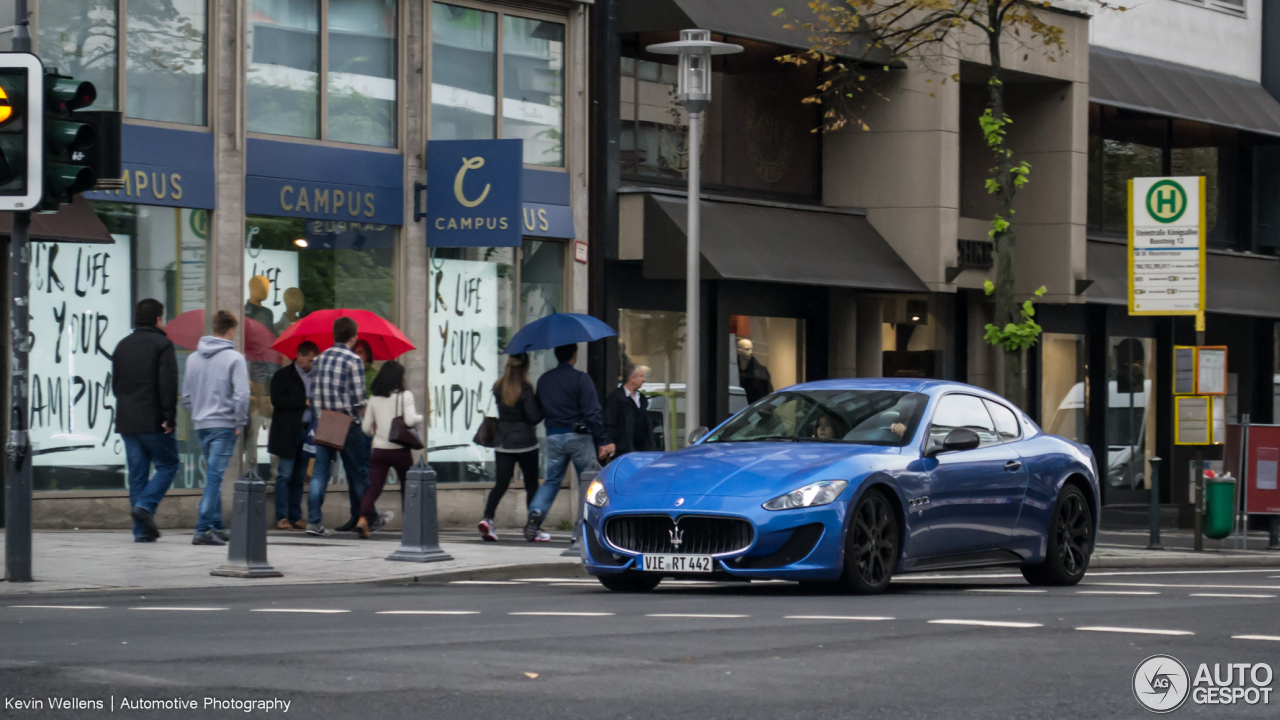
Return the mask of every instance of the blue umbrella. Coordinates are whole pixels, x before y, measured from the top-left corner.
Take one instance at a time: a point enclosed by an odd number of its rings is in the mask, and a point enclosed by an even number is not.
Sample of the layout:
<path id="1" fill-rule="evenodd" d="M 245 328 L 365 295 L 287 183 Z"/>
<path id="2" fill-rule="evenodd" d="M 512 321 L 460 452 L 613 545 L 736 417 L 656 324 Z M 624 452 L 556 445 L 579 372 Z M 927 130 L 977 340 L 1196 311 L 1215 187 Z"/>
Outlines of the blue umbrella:
<path id="1" fill-rule="evenodd" d="M 528 323 L 512 337 L 506 347 L 505 353 L 512 355 L 538 350 L 549 349 L 564 345 L 598 340 L 607 337 L 617 336 L 617 332 L 602 321 L 586 314 L 568 313 L 554 313 L 548 316 Z"/>

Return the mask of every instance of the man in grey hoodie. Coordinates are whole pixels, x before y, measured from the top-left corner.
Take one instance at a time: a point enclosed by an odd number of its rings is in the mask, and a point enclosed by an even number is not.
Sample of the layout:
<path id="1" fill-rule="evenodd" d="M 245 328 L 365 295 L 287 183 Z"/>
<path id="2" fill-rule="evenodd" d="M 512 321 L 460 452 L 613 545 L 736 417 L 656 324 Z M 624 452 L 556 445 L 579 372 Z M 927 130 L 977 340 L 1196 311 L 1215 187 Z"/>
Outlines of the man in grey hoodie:
<path id="1" fill-rule="evenodd" d="M 206 464 L 205 486 L 193 540 L 194 545 L 226 545 L 228 535 L 222 512 L 221 487 L 224 473 L 234 453 L 238 439 L 249 420 L 250 389 L 245 357 L 234 349 L 234 339 L 239 320 L 231 313 L 221 309 L 214 316 L 212 323 L 213 334 L 200 338 L 197 350 L 187 361 L 182 396 L 183 403 L 190 413 Z"/>

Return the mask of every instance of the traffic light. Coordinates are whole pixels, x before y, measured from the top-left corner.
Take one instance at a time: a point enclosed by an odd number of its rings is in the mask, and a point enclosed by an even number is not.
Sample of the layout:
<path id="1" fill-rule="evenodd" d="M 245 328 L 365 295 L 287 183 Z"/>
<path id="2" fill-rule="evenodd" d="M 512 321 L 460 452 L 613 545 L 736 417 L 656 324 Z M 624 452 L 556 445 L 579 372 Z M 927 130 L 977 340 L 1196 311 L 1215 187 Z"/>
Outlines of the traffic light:
<path id="1" fill-rule="evenodd" d="M 96 99 L 96 91 L 93 84 L 50 72 L 44 79 L 45 103 L 45 164 L 44 195 L 41 210 L 56 211 L 59 205 L 72 202 L 73 196 L 92 189 L 96 181 L 96 175 L 86 160 L 93 153 L 99 140 L 95 127 L 76 118 L 76 112 L 91 105 Z"/>
<path id="2" fill-rule="evenodd" d="M 42 146 L 43 124 L 43 65 L 36 56 L 26 53 L 0 53 L 0 210 L 13 211 L 31 211 L 40 204 L 43 190 L 43 150 Z"/>

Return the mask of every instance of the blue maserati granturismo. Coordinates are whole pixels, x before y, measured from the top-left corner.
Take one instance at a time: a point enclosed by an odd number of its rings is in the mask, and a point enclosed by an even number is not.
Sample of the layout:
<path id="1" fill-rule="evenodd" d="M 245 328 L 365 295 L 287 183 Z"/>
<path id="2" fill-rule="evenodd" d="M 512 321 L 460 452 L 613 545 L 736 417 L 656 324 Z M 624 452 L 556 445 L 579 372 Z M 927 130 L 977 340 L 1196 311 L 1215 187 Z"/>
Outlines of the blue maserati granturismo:
<path id="1" fill-rule="evenodd" d="M 1047 433 L 1019 409 L 996 394 L 963 383 L 909 379 L 847 379 L 799 384 L 760 399 L 675 453 L 630 453 L 610 463 L 588 487 L 582 532 L 584 568 L 610 590 L 636 592 L 654 589 L 664 577 L 719 579 L 784 579 L 866 595 L 884 591 L 894 574 L 999 565 L 1018 566 L 1028 581 L 1041 585 L 1074 585 L 1084 576 L 1094 546 L 1100 499 L 1096 462 L 1089 448 Z"/>

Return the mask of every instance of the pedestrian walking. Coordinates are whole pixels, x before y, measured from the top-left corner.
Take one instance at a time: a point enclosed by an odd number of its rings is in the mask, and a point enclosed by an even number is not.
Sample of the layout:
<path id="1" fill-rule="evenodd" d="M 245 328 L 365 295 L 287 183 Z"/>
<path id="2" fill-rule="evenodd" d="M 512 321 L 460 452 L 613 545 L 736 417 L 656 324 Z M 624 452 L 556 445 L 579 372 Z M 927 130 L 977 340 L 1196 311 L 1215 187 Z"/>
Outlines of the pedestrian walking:
<path id="1" fill-rule="evenodd" d="M 360 537 L 366 538 L 392 520 L 394 515 L 390 510 L 380 514 L 376 511 L 376 502 L 382 492 L 390 469 L 394 468 L 401 485 L 401 506 L 403 511 L 403 492 L 408 473 L 414 461 L 410 448 L 398 444 L 391 433 L 395 418 L 402 418 L 406 428 L 418 428 L 423 418 L 416 411 L 413 394 L 404 388 L 404 367 L 395 361 L 391 360 L 384 363 L 373 381 L 371 388 L 372 395 L 366 408 L 362 424 L 365 435 L 373 438 L 369 464 L 369 487 L 363 498 L 360 514 L 356 529 Z"/>
<path id="2" fill-rule="evenodd" d="M 478 526 L 480 533 L 485 541 L 497 541 L 498 537 L 494 529 L 494 518 L 500 501 L 506 492 L 514 475 L 515 467 L 519 465 L 525 489 L 526 507 L 530 506 L 539 487 L 539 448 L 535 428 L 543 420 L 543 412 L 528 378 L 530 366 L 529 355 L 522 353 L 508 357 L 504 374 L 492 389 L 498 413 L 498 422 L 495 436 L 496 482 L 488 496 L 483 517 Z"/>
<path id="3" fill-rule="evenodd" d="M 305 341 L 298 346 L 294 362 L 275 372 L 271 379 L 270 398 L 274 409 L 268 437 L 268 452 L 277 457 L 277 469 L 275 487 L 276 528 L 284 530 L 306 530 L 301 508 L 303 488 L 308 477 L 307 461 L 314 453 L 314 449 L 308 451 L 307 435 L 315 417 L 310 404 L 311 371 L 319 350 L 315 342 Z"/>
<path id="4" fill-rule="evenodd" d="M 652 421 L 649 414 L 649 398 L 639 391 L 646 379 L 648 367 L 628 363 L 624 368 L 624 383 L 607 396 L 604 404 L 603 419 L 610 438 L 616 446 L 616 457 L 632 452 L 656 450 Z"/>
<path id="5" fill-rule="evenodd" d="M 349 417 L 350 421 L 340 450 L 317 443 L 314 467 L 310 485 L 307 534 L 329 537 L 334 532 L 324 527 L 322 520 L 322 507 L 327 487 L 331 462 L 340 457 L 346 475 L 350 508 L 350 520 L 336 530 L 343 532 L 354 530 L 357 525 L 361 506 L 368 484 L 368 458 L 360 416 L 366 405 L 364 382 L 364 362 L 352 350 L 357 341 L 358 325 L 354 319 L 342 315 L 333 321 L 334 345 L 322 353 L 315 362 L 312 373 L 311 398 L 312 408 L 322 414 L 318 421 L 323 424 L 325 412 L 341 413 Z"/>
<path id="6" fill-rule="evenodd" d="M 541 530 L 541 525 L 553 504 L 571 461 L 579 475 L 614 454 L 615 446 L 610 442 L 602 421 L 600 405 L 594 385 L 588 375 L 574 368 L 577 357 L 577 344 L 557 346 L 554 351 L 558 366 L 540 376 L 537 386 L 537 396 L 544 412 L 547 441 L 547 475 L 534 497 L 523 532 L 525 539 L 530 542 L 548 542 L 551 536 Z"/>
<path id="7" fill-rule="evenodd" d="M 206 465 L 204 489 L 193 539 L 195 545 L 225 545 L 229 537 L 222 510 L 221 486 L 225 471 L 235 451 L 238 440 L 249 420 L 250 387 L 245 357 L 234 349 L 234 339 L 239 322 L 233 313 L 220 309 L 212 319 L 212 334 L 200 338 L 196 351 L 187 361 L 182 400 L 191 415 Z"/>
<path id="8" fill-rule="evenodd" d="M 171 485 L 180 465 L 175 434 L 178 393 L 178 369 L 174 345 L 164 332 L 164 305 L 157 300 L 148 298 L 140 301 L 135 308 L 134 331 L 119 342 L 112 353 L 112 387 L 116 400 L 116 430 L 123 439 L 126 456 L 131 513 L 135 542 L 153 542 L 161 536 L 153 516 Z M 149 474 L 154 464 L 155 474 Z"/>

